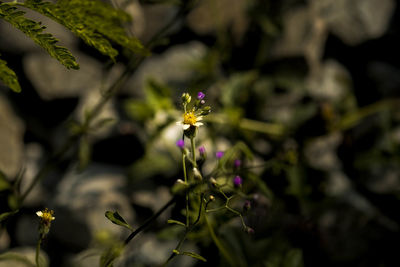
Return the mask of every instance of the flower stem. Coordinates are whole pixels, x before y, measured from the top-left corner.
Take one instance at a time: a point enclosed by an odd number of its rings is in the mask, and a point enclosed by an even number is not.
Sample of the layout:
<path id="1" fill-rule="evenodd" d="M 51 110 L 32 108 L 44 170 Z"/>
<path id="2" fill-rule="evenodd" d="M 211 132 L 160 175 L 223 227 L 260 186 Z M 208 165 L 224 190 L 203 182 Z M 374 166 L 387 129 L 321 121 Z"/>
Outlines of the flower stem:
<path id="1" fill-rule="evenodd" d="M 192 163 L 194 168 L 197 168 L 196 157 L 195 145 L 195 141 L 194 137 L 192 137 L 190 138 L 191 142 L 192 156 L 192 161 L 193 161 Z"/>
<path id="2" fill-rule="evenodd" d="M 186 228 L 188 228 L 190 223 L 189 218 L 189 193 L 187 190 L 185 194 L 186 196 Z M 188 183 L 186 168 L 186 161 L 185 159 L 186 157 L 184 153 L 182 153 L 182 163 L 184 176 L 184 180 L 187 185 Z"/>
<path id="3" fill-rule="evenodd" d="M 36 254 L 35 258 L 36 266 L 39 267 L 40 267 L 39 258 L 40 252 L 40 248 L 42 239 L 40 236 L 36 247 Z"/>

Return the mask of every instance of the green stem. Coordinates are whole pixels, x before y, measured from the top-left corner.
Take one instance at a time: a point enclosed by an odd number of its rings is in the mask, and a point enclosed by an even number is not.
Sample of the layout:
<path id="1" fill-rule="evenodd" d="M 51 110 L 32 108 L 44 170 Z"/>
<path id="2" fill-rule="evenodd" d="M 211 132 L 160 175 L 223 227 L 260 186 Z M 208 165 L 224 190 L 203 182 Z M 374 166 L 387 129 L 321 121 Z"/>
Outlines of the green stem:
<path id="1" fill-rule="evenodd" d="M 190 222 L 189 219 L 189 193 L 187 190 L 185 194 L 186 200 L 186 227 L 189 227 Z M 184 180 L 187 185 L 188 183 L 186 168 L 186 164 L 185 159 L 186 157 L 184 153 L 182 153 L 182 163 L 184 176 Z"/>
<path id="2" fill-rule="evenodd" d="M 193 161 L 192 163 L 194 168 L 197 168 L 196 157 L 195 142 L 195 141 L 194 137 L 192 137 L 190 138 L 191 142 L 192 156 L 192 161 Z"/>
<path id="3" fill-rule="evenodd" d="M 39 267 L 40 267 L 39 261 L 40 249 L 42 239 L 40 236 L 36 247 L 36 254 L 35 258 L 36 266 Z"/>
<path id="4" fill-rule="evenodd" d="M 163 207 L 152 216 L 143 223 L 145 224 L 142 225 L 128 236 L 128 238 L 124 241 L 125 245 L 129 243 L 135 236 L 146 228 L 152 222 L 162 214 L 168 207 L 176 202 L 176 197 L 173 197 L 170 201 L 166 203 Z"/>

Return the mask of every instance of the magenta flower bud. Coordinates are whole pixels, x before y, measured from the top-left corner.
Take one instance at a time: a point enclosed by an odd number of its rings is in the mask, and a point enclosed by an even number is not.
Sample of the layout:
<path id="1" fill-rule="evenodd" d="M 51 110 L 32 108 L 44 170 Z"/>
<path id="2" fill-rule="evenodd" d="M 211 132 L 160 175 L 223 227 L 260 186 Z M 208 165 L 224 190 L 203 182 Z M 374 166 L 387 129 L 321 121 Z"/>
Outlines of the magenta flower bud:
<path id="1" fill-rule="evenodd" d="M 198 92 L 197 97 L 200 101 L 201 100 L 205 97 L 205 94 L 202 92 Z"/>
<path id="2" fill-rule="evenodd" d="M 241 160 L 240 159 L 236 159 L 235 161 L 234 159 L 234 166 L 235 168 L 239 168 L 241 165 Z"/>
<path id="3" fill-rule="evenodd" d="M 245 229 L 248 234 L 254 234 L 254 232 L 255 232 L 253 228 L 247 226 L 246 229 Z"/>
<path id="4" fill-rule="evenodd" d="M 205 152 L 205 147 L 203 146 L 199 147 L 198 149 L 201 156 L 204 156 Z"/>
<path id="5" fill-rule="evenodd" d="M 242 184 L 242 178 L 239 176 L 235 176 L 234 180 L 233 178 L 233 183 L 235 187 L 240 187 Z"/>
<path id="6" fill-rule="evenodd" d="M 183 139 L 181 139 L 176 142 L 176 146 L 177 146 L 182 149 L 184 148 L 185 144 Z"/>
<path id="7" fill-rule="evenodd" d="M 219 159 L 223 157 L 224 153 L 225 152 L 219 151 L 215 153 L 217 154 L 216 155 L 217 159 Z"/>

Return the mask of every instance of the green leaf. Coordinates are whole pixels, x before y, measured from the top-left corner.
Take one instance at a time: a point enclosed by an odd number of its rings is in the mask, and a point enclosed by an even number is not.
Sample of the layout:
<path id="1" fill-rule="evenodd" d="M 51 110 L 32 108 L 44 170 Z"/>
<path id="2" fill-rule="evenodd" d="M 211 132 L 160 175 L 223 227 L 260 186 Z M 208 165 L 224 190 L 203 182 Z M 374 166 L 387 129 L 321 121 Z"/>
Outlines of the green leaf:
<path id="1" fill-rule="evenodd" d="M 4 221 L 18 212 L 20 210 L 17 210 L 13 211 L 7 212 L 0 214 L 0 222 L 3 222 Z"/>
<path id="2" fill-rule="evenodd" d="M 118 258 L 121 254 L 123 249 L 122 245 L 118 244 L 119 245 L 115 245 L 105 250 L 102 254 L 100 258 L 100 267 L 113 267 L 113 264 L 116 258 Z"/>
<path id="3" fill-rule="evenodd" d="M 0 79 L 4 84 L 15 92 L 21 92 L 21 88 L 19 83 L 18 80 L 17 76 L 14 71 L 7 66 L 7 62 L 3 60 L 0 59 Z"/>
<path id="4" fill-rule="evenodd" d="M 79 66 L 72 54 L 65 48 L 57 45 L 58 40 L 48 33 L 43 33 L 43 31 L 46 27 L 42 26 L 40 22 L 36 22 L 32 20 L 28 19 L 23 16 L 26 13 L 23 11 L 17 10 L 17 8 L 7 3 L 0 3 L 0 17 L 8 22 L 13 26 L 21 31 L 39 45 L 43 48 L 53 57 L 69 69 L 79 69 Z"/>
<path id="5" fill-rule="evenodd" d="M 0 262 L 2 261 L 6 261 L 11 260 L 23 263 L 27 266 L 32 267 L 36 267 L 36 265 L 31 262 L 26 256 L 18 253 L 12 252 L 5 252 L 7 253 L 0 254 Z"/>
<path id="6" fill-rule="evenodd" d="M 203 257 L 193 252 L 180 252 L 181 255 L 184 255 L 189 256 L 193 258 L 197 259 L 204 262 L 207 262 L 207 260 Z"/>
<path id="7" fill-rule="evenodd" d="M 8 206 L 9 206 L 11 210 L 17 210 L 19 207 L 19 200 L 17 196 L 13 194 L 9 194 L 8 197 Z"/>
<path id="8" fill-rule="evenodd" d="M 175 224 L 185 227 L 187 226 L 183 223 L 179 221 L 170 219 L 166 222 L 169 224 Z"/>
<path id="9" fill-rule="evenodd" d="M 109 211 L 106 211 L 105 216 L 113 223 L 127 228 L 132 231 L 133 231 L 133 228 L 124 220 L 122 216 L 121 217 L 117 211 L 113 212 Z"/>
<path id="10" fill-rule="evenodd" d="M 115 61 L 115 57 L 118 55 L 118 51 L 114 49 L 108 39 L 130 50 L 135 53 L 147 55 L 149 53 L 143 46 L 137 38 L 128 36 L 125 30 L 122 26 L 123 23 L 131 20 L 130 16 L 121 10 L 115 9 L 110 5 L 98 0 L 88 0 L 84 1 L 78 0 L 60 0 L 55 4 L 39 0 L 26 0 L 24 5 L 58 22 L 66 27 L 85 42 L 86 44 L 95 48 L 103 54 L 108 56 Z"/>

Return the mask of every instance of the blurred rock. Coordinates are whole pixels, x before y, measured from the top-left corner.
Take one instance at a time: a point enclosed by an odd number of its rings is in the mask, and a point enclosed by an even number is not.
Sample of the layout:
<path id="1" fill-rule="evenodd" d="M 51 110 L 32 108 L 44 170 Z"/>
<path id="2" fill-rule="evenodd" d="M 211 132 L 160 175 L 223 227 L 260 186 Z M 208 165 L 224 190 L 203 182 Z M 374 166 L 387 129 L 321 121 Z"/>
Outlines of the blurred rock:
<path id="1" fill-rule="evenodd" d="M 116 65 L 113 70 L 106 75 L 104 74 L 104 70 L 101 63 L 86 55 L 76 51 L 72 51 L 72 52 L 80 66 L 80 70 L 67 70 L 64 66 L 44 52 L 36 52 L 25 56 L 23 62 L 25 71 L 28 77 L 35 87 L 42 99 L 49 100 L 58 98 L 73 97 L 79 96 L 90 90 L 100 90 L 107 87 L 115 76 L 121 71 L 121 67 Z"/>
<path id="2" fill-rule="evenodd" d="M 21 182 L 21 192 L 25 192 L 29 186 L 32 182 L 39 170 L 43 154 L 42 147 L 37 143 L 30 143 L 25 145 L 25 149 L 24 153 L 25 157 L 24 166 L 24 173 L 23 178 Z M 46 191 L 43 187 L 41 183 L 38 183 L 27 196 L 24 202 L 24 206 L 29 207 L 37 207 L 44 203 L 48 195 Z"/>
<path id="3" fill-rule="evenodd" d="M 32 40 L 20 31 L 12 26 L 8 23 L 1 19 L 0 24 L 0 36 L 7 36 L 7 38 L 2 38 L 0 45 L 0 49 L 4 51 L 8 51 L 18 53 L 25 52 L 40 51 L 44 51 L 43 48 L 38 45 Z M 19 8 L 27 12 L 25 16 L 37 22 L 42 22 L 42 25 L 47 28 L 43 32 L 52 34 L 55 38 L 59 39 L 59 43 L 56 45 L 64 46 L 70 50 L 77 46 L 78 38 L 73 35 L 68 29 L 54 21 L 36 12 L 32 11 L 28 9 L 19 7 Z"/>
<path id="4" fill-rule="evenodd" d="M 278 57 L 283 57 L 304 56 L 312 72 L 313 72 L 319 69 L 320 61 L 323 55 L 325 42 L 328 34 L 325 22 L 319 18 L 314 16 L 308 7 L 300 7 L 298 8 L 289 9 L 284 15 L 283 21 L 284 23 L 284 27 L 282 36 L 273 48 L 273 56 Z"/>
<path id="5" fill-rule="evenodd" d="M 83 173 L 77 173 L 73 171 L 66 175 L 57 188 L 58 193 L 54 203 L 57 223 L 54 223 L 54 233 L 61 242 L 72 245 L 77 248 L 86 248 L 89 244 L 93 236 L 99 231 L 107 231 L 116 236 L 126 237 L 130 232 L 124 228 L 111 223 L 105 216 L 105 211 L 118 211 L 125 219 L 128 223 L 132 224 L 134 217 L 134 213 L 131 208 L 129 200 L 122 192 L 125 187 L 125 179 L 122 170 L 102 165 L 91 164 Z"/>
<path id="6" fill-rule="evenodd" d="M 146 233 L 141 235 L 136 238 L 136 242 L 130 242 L 126 248 L 121 258 L 116 262 L 115 267 L 145 266 L 161 266 L 168 258 L 177 244 L 178 240 L 160 240 L 153 234 Z M 180 256 L 175 258 L 169 265 L 179 267 L 187 267 L 194 266 L 198 261 L 188 256 Z M 186 241 L 180 251 L 186 251 L 197 252 L 195 247 L 187 241 Z"/>
<path id="7" fill-rule="evenodd" d="M 7 257 L 7 259 L 5 260 L 0 261 L 0 267 L 11 267 L 9 266 L 18 267 L 28 267 L 37 266 L 35 265 L 35 261 L 36 249 L 33 247 L 16 247 L 11 250 L 7 251 L 8 255 L 12 255 L 13 254 L 24 257 L 26 260 L 30 262 L 30 264 L 24 262 L 20 260 L 11 259 L 11 256 Z M 40 252 L 39 261 L 42 267 L 47 267 L 49 262 L 47 254 L 43 251 L 41 250 Z"/>
<path id="8" fill-rule="evenodd" d="M 156 191 L 152 190 L 146 191 L 147 190 L 135 191 L 132 195 L 132 199 L 134 204 L 149 208 L 155 212 L 157 211 L 167 203 L 172 197 L 171 192 L 170 194 L 170 189 L 166 187 L 158 187 Z M 158 218 L 160 222 L 161 221 L 165 222 L 168 220 L 169 216 L 169 212 L 165 212 Z"/>
<path id="9" fill-rule="evenodd" d="M 150 78 L 154 79 L 159 82 L 165 83 L 171 87 L 184 88 L 187 82 L 194 73 L 191 69 L 190 66 L 205 55 L 206 47 L 202 44 L 198 42 L 191 42 L 183 45 L 176 45 L 166 51 L 160 55 L 154 55 L 150 58 L 146 59 L 128 83 L 124 90 L 134 93 L 137 91 L 141 92 L 146 81 Z"/>
<path id="10" fill-rule="evenodd" d="M 9 248 L 10 244 L 10 237 L 7 231 L 6 230 L 2 230 L 0 233 L 0 252 L 2 252 Z"/>
<path id="11" fill-rule="evenodd" d="M 145 43 L 147 42 L 158 32 L 166 25 L 168 24 L 178 11 L 177 7 L 172 5 L 165 5 L 162 4 L 158 5 L 143 5 L 141 8 L 143 12 L 144 16 L 144 28 L 143 32 L 139 35 L 140 39 Z M 175 26 L 167 30 L 164 34 L 167 35 L 171 34 L 175 32 L 180 28 L 180 24 L 175 24 Z"/>
<path id="12" fill-rule="evenodd" d="M 246 12 L 248 1 L 244 0 L 234 0 L 236 1 L 224 0 L 215 1 L 213 0 L 200 1 L 195 9 L 190 12 L 187 18 L 189 27 L 198 34 L 203 35 L 213 33 L 217 33 L 221 28 L 226 29 L 231 26 L 234 37 L 237 42 L 241 42 L 249 23 Z"/>
<path id="13" fill-rule="evenodd" d="M 30 246 L 35 247 L 37 243 L 39 234 L 37 230 L 39 225 L 39 217 L 34 213 L 33 213 L 29 215 L 22 215 L 19 219 L 16 224 L 16 239 L 18 243 L 19 244 L 23 246 Z"/>
<path id="14" fill-rule="evenodd" d="M 7 177 L 13 178 L 17 175 L 20 170 L 22 166 L 24 145 L 23 144 L 23 137 L 25 129 L 22 121 L 17 117 L 6 99 L 0 94 L 0 146 L 2 153 L 0 153 L 0 169 Z"/>
<path id="15" fill-rule="evenodd" d="M 328 60 L 323 62 L 320 70 L 319 71 L 312 73 L 309 77 L 307 81 L 307 88 L 310 95 L 317 99 L 331 102 L 335 102 L 342 101 L 345 96 L 347 95 L 350 90 L 351 83 L 351 79 L 350 75 L 343 65 L 333 60 Z"/>
<path id="16" fill-rule="evenodd" d="M 336 170 L 341 168 L 341 163 L 337 155 L 336 150 L 342 139 L 341 133 L 337 132 L 329 135 L 316 138 L 308 142 L 304 150 L 304 154 L 310 166 L 316 169 L 328 171 Z"/>
<path id="17" fill-rule="evenodd" d="M 325 21 L 331 31 L 342 39 L 346 43 L 349 45 L 356 45 L 369 39 L 377 38 L 383 35 L 387 28 L 395 8 L 395 0 L 309 0 L 310 5 L 315 15 Z"/>

